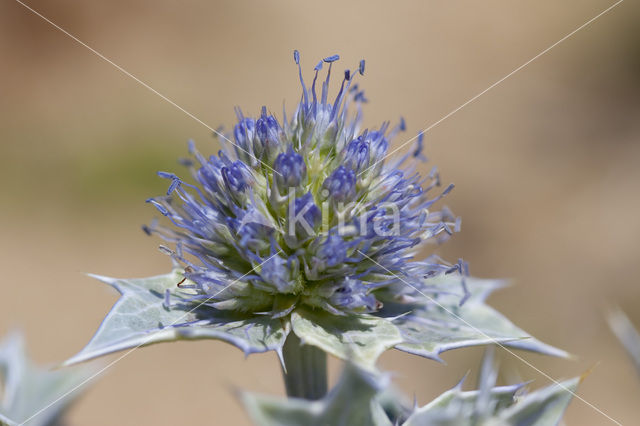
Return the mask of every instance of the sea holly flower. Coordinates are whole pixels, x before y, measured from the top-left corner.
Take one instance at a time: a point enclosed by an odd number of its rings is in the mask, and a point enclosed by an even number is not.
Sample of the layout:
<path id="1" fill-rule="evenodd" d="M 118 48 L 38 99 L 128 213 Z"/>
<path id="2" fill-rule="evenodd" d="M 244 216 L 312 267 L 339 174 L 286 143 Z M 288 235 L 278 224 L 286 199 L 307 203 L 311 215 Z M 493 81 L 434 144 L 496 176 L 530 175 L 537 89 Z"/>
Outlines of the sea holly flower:
<path id="1" fill-rule="evenodd" d="M 500 282 L 469 278 L 465 262 L 450 265 L 433 256 L 419 261 L 415 256 L 428 244 L 441 242 L 460 229 L 460 221 L 447 209 L 435 210 L 436 203 L 454 187 L 441 188 L 437 169 L 421 178 L 414 162 L 422 158 L 422 134 L 409 154 L 387 159 L 391 140 L 406 127 L 404 121 L 393 127 L 387 122 L 375 129 L 361 129 L 364 94 L 354 80 L 364 73 L 364 60 L 357 65 L 357 72 L 345 71 L 335 97 L 329 98 L 330 76 L 337 54 L 317 63 L 310 88 L 303 79 L 299 53 L 294 53 L 302 89 L 301 99 L 292 115 L 279 120 L 264 107 L 257 119 L 248 118 L 238 109 L 238 122 L 217 155 L 206 157 L 191 142 L 188 147 L 193 159 L 182 161 L 191 174 L 190 182 L 166 171 L 158 174 L 170 181 L 167 194 L 147 200 L 167 219 L 165 224 L 155 221 L 143 230 L 161 237 L 173 246 L 160 248 L 172 258 L 176 267 L 170 274 L 144 279 L 98 278 L 116 288 L 122 295 L 86 348 L 68 362 L 72 363 L 124 349 L 167 340 L 208 338 L 224 340 L 248 353 L 276 350 L 286 365 L 306 366 L 320 384 L 327 360 L 315 352 L 323 351 L 371 369 L 380 354 L 391 347 L 435 359 L 444 350 L 493 342 L 560 356 L 565 353 L 533 339 L 483 302 L 491 291 L 502 286 Z M 324 393 L 319 388 L 304 395 L 318 397 Z M 287 389 L 301 388 L 292 376 Z M 319 76 L 325 66 L 326 77 Z"/>
<path id="2" fill-rule="evenodd" d="M 0 342 L 0 390 L 4 390 L 0 395 L 0 425 L 10 425 L 41 426 L 57 424 L 61 419 L 67 406 L 77 398 L 82 392 L 83 385 L 94 372 L 91 368 L 80 368 L 51 370 L 34 365 L 26 356 L 22 335 L 13 333 Z"/>
<path id="3" fill-rule="evenodd" d="M 337 385 L 322 399 L 315 401 L 293 398 L 286 400 L 275 397 L 243 393 L 241 397 L 249 415 L 254 422 L 262 426 L 311 425 L 341 425 L 362 424 L 382 426 L 400 425 L 405 426 L 488 426 L 511 425 L 547 426 L 559 424 L 582 378 L 575 378 L 554 384 L 528 394 L 525 384 L 495 386 L 496 371 L 491 367 L 482 371 L 479 389 L 465 392 L 462 388 L 464 380 L 423 407 L 407 406 L 406 399 L 399 392 L 391 387 L 388 375 L 360 369 L 348 362 Z"/>

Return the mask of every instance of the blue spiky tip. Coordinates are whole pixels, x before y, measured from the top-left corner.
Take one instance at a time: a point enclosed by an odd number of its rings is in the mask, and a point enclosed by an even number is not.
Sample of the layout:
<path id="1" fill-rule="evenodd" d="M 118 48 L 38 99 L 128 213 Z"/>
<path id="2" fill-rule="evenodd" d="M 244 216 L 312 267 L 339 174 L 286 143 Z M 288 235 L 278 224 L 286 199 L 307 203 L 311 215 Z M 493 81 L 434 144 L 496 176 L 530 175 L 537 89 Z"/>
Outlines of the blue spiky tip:
<path id="1" fill-rule="evenodd" d="M 331 69 L 339 58 L 338 54 L 326 57 L 315 67 L 311 87 L 305 85 L 299 53 L 294 51 L 302 91 L 301 99 L 291 117 L 279 120 L 264 107 L 257 119 L 246 117 L 237 109 L 238 121 L 232 132 L 221 139 L 223 148 L 217 156 L 205 157 L 190 143 L 190 151 L 196 160 L 183 162 L 190 170 L 193 183 L 182 180 L 174 174 L 161 172 L 160 176 L 171 181 L 167 195 L 148 199 L 171 224 L 145 226 L 146 233 L 155 233 L 176 246 L 167 252 L 184 267 L 188 283 L 180 286 L 194 298 L 215 308 L 284 316 L 300 303 L 338 315 L 356 312 L 375 312 L 387 301 L 401 302 L 419 290 L 423 278 L 463 267 L 447 265 L 433 257 L 418 262 L 413 257 L 424 243 L 444 240 L 459 227 L 459 221 L 446 209 L 431 211 L 432 205 L 452 187 L 431 196 L 432 190 L 440 184 L 436 169 L 423 179 L 414 169 L 413 160 L 422 157 L 422 136 L 410 154 L 388 159 L 390 143 L 396 134 L 405 130 L 404 119 L 391 129 L 388 122 L 375 129 L 361 129 L 362 105 L 365 101 L 364 93 L 354 82 L 355 75 L 347 70 L 333 98 L 329 99 Z M 413 289 L 399 282 L 398 276 L 417 284 Z M 328 66 L 323 82 L 318 81 L 323 62 Z M 364 75 L 364 60 L 357 65 L 357 75 Z"/>

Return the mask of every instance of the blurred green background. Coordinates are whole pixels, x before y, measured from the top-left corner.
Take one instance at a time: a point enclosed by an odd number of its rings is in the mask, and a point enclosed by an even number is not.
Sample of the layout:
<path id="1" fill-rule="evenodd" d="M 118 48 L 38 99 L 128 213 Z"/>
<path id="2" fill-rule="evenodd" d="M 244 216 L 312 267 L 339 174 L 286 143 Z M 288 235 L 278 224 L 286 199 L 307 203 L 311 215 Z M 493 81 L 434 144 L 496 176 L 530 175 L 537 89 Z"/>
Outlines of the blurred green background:
<path id="1" fill-rule="evenodd" d="M 640 6 L 628 0 L 440 124 L 426 135 L 427 156 L 441 169 L 443 180 L 457 185 L 445 203 L 463 218 L 463 231 L 437 251 L 448 260 L 467 259 L 475 276 L 512 278 L 513 286 L 491 297 L 491 303 L 532 334 L 577 355 L 575 362 L 520 353 L 537 368 L 557 379 L 577 375 L 598 364 L 579 391 L 582 397 L 623 424 L 637 423 L 640 381 L 603 319 L 608 306 L 620 304 L 639 325 L 640 149 Z M 143 201 L 166 190 L 166 182 L 155 176 L 155 170 L 181 171 L 175 159 L 186 154 L 186 139 L 193 138 L 204 150 L 216 148 L 210 131 L 15 2 L 2 0 L 0 4 L 0 201 L 2 292 L 0 299 L 0 335 L 17 326 L 26 332 L 31 352 L 38 362 L 53 363 L 69 357 L 86 343 L 117 296 L 115 292 L 83 275 L 84 271 L 120 277 L 157 274 L 169 270 L 169 261 L 155 249 L 161 241 L 147 237 L 139 230 L 156 212 Z M 419 132 L 614 3 L 602 0 L 540 1 L 369 1 L 345 2 L 149 1 L 32 1 L 28 4 L 213 127 L 234 125 L 234 105 L 255 116 L 263 104 L 279 115 L 284 101 L 290 111 L 300 96 L 292 49 L 300 49 L 307 77 L 317 59 L 337 52 L 342 55 L 341 67 L 353 67 L 361 57 L 367 59 L 365 125 L 406 117 L 409 130 L 397 143 Z M 249 423 L 233 393 L 237 389 L 283 394 L 279 368 L 275 355 L 255 355 L 245 360 L 238 350 L 222 342 L 161 344 L 132 353 L 111 368 L 69 412 L 70 425 Z M 469 369 L 476 370 L 482 350 L 468 349 L 444 354 L 447 366 L 398 352 L 384 354 L 380 367 L 395 372 L 396 384 L 423 404 L 452 385 Z M 502 353 L 503 380 L 535 379 L 534 386 L 547 385 L 548 380 L 507 353 Z M 611 423 L 580 400 L 573 401 L 566 419 L 568 425 L 605 425 Z M 340 366 L 332 362 L 334 378 Z"/>

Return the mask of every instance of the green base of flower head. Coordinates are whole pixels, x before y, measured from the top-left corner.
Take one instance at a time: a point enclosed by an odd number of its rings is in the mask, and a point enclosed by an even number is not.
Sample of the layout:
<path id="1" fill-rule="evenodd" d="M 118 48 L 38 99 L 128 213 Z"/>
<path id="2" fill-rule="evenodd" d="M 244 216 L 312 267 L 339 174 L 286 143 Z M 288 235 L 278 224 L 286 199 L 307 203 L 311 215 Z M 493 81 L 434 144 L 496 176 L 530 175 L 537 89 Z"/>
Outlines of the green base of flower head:
<path id="1" fill-rule="evenodd" d="M 395 348 L 440 361 L 439 354 L 450 349 L 495 343 L 509 347 L 564 357 L 569 354 L 534 339 L 484 302 L 493 290 L 505 285 L 499 281 L 468 278 L 467 283 L 470 296 L 464 306 L 459 306 L 459 296 L 453 292 L 459 288 L 459 277 L 453 276 L 425 279 L 424 284 L 434 288 L 440 293 L 446 289 L 454 294 L 430 300 L 426 297 L 416 300 L 411 306 L 411 311 L 393 312 L 393 303 L 388 303 L 380 314 L 361 314 L 333 315 L 321 309 L 297 307 L 280 318 L 217 309 L 189 301 L 176 286 L 183 277 L 179 270 L 165 275 L 136 279 L 120 279 L 94 276 L 116 289 L 121 295 L 87 346 L 65 363 L 72 364 L 125 349 L 161 342 L 192 339 L 213 339 L 225 341 L 239 348 L 246 354 L 274 351 L 282 358 L 286 337 L 292 332 L 303 342 L 342 359 L 350 359 L 362 368 L 372 370 L 379 356 L 387 349 Z"/>

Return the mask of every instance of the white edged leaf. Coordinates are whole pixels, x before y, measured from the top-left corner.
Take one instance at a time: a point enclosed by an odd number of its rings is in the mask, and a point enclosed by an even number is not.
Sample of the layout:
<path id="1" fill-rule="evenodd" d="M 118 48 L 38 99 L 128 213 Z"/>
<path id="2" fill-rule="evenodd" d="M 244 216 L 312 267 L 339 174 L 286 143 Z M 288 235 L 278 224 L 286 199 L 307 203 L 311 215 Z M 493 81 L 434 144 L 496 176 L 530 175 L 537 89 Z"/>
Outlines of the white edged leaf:
<path id="1" fill-rule="evenodd" d="M 417 295 L 420 302 L 412 311 L 398 317 L 394 322 L 403 335 L 404 342 L 395 347 L 400 350 L 434 359 L 440 360 L 439 354 L 445 351 L 458 348 L 495 343 L 508 347 L 527 350 L 560 357 L 569 357 L 566 352 L 541 342 L 516 326 L 503 315 L 485 303 L 486 299 L 492 291 L 505 286 L 502 281 L 466 278 L 466 285 L 469 291 L 469 298 L 460 306 L 462 297 L 460 281 L 462 277 L 453 275 L 447 275 L 426 280 L 427 284 L 443 292 L 425 293 L 423 300 Z"/>
<path id="2" fill-rule="evenodd" d="M 324 311 L 301 308 L 297 308 L 291 315 L 291 321 L 292 331 L 306 344 L 311 344 L 336 357 L 350 360 L 363 368 L 372 369 L 378 357 L 386 350 L 403 341 L 397 328 L 388 320 L 370 315 L 357 315 L 353 314 L 343 316 L 331 315 Z"/>
<path id="3" fill-rule="evenodd" d="M 513 405 L 500 412 L 496 417 L 495 425 L 503 424 L 514 425 L 541 426 L 551 426 L 559 424 L 581 381 L 581 377 L 576 377 L 565 381 L 554 384 L 526 395 L 520 399 Z"/>
<path id="4" fill-rule="evenodd" d="M 139 279 L 120 279 L 96 276 L 94 277 L 114 287 L 121 295 L 106 317 L 89 343 L 77 354 L 64 363 L 68 365 L 84 361 L 118 351 L 163 342 L 190 339 L 213 339 L 225 341 L 241 349 L 247 354 L 272 350 L 280 351 L 288 332 L 286 324 L 280 320 L 257 316 L 249 317 L 220 310 L 204 305 L 199 306 L 193 301 L 187 302 L 184 295 L 177 292 L 177 284 L 183 277 L 177 270 L 169 274 Z M 169 307 L 165 302 L 165 293 L 168 289 L 171 295 Z"/>
<path id="5" fill-rule="evenodd" d="M 479 391 L 461 391 L 459 386 L 446 392 L 425 406 L 415 410 L 402 426 L 419 426 L 423 425 L 440 426 L 556 426 L 561 420 L 568 405 L 580 382 L 580 378 L 576 378 L 546 387 L 521 397 L 516 396 L 522 385 L 491 388 L 488 395 L 484 395 Z M 482 404 L 477 403 L 482 399 Z"/>
<path id="6" fill-rule="evenodd" d="M 516 392 L 521 389 L 522 385 L 495 387 L 488 389 L 484 396 L 481 391 L 461 391 L 462 382 L 461 382 L 455 387 L 445 392 L 423 407 L 416 408 L 403 424 L 403 426 L 419 426 L 423 425 L 442 426 L 465 426 L 482 425 L 481 419 L 486 418 L 486 413 L 494 413 L 513 404 Z M 481 398 L 483 402 L 483 407 L 478 407 L 478 402 Z"/>
<path id="7" fill-rule="evenodd" d="M 18 424 L 28 426 L 43 426 L 52 424 L 60 418 L 64 411 L 82 392 L 94 373 L 94 368 L 86 367 L 52 370 L 34 365 L 26 356 L 23 339 L 19 333 L 13 333 L 0 344 L 0 371 L 3 382 L 4 393 L 0 402 L 0 424 Z"/>

